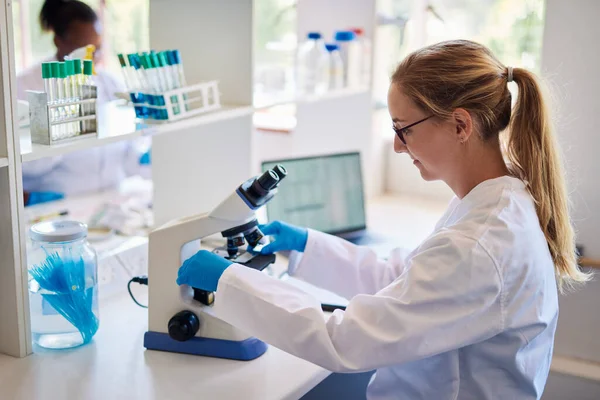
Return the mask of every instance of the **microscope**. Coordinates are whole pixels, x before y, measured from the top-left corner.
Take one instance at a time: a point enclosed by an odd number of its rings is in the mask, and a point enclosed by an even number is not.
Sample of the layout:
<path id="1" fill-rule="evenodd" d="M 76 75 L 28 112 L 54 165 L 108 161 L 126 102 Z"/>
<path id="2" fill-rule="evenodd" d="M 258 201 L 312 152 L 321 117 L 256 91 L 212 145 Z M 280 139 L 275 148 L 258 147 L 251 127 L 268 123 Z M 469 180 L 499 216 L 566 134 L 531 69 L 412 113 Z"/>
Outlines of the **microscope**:
<path id="1" fill-rule="evenodd" d="M 256 248 L 264 236 L 258 227 L 255 211 L 271 200 L 277 192 L 277 187 L 287 173 L 283 166 L 278 165 L 259 176 L 245 181 L 227 198 L 209 213 L 174 220 L 152 231 L 149 236 L 149 302 L 148 307 L 149 325 L 144 337 L 144 347 L 148 349 L 191 354 L 239 360 L 251 360 L 263 354 L 267 348 L 266 344 L 213 316 L 209 306 L 215 301 L 215 294 L 185 285 L 177 286 L 176 280 L 179 267 L 200 249 L 199 242 L 208 236 L 220 233 L 226 240 L 226 245 L 212 251 L 236 263 L 261 270 L 275 261 L 275 255 L 262 255 L 249 250 Z M 243 250 L 246 241 L 247 249 Z"/>

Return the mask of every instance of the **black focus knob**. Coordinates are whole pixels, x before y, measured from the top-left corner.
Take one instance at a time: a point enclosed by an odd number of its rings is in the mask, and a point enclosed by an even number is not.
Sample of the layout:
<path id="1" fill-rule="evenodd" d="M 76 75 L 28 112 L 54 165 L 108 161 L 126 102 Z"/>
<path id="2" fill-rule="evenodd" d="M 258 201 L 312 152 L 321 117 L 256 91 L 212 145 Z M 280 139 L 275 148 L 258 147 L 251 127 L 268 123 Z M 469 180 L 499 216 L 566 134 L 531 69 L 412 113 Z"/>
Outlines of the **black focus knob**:
<path id="1" fill-rule="evenodd" d="M 186 341 L 194 337 L 199 329 L 200 325 L 199 319 L 192 311 L 185 310 L 176 314 L 169 320 L 168 327 L 169 336 L 173 339 L 181 342 Z"/>
<path id="2" fill-rule="evenodd" d="M 262 174 L 258 179 L 258 182 L 263 189 L 267 191 L 271 190 L 273 188 L 278 184 L 279 180 L 279 176 L 272 170 L 268 170 Z"/>
<path id="3" fill-rule="evenodd" d="M 283 165 L 279 164 L 277 164 L 273 169 L 273 171 L 277 174 L 279 178 L 279 182 L 284 179 L 287 175 L 287 171 Z"/>

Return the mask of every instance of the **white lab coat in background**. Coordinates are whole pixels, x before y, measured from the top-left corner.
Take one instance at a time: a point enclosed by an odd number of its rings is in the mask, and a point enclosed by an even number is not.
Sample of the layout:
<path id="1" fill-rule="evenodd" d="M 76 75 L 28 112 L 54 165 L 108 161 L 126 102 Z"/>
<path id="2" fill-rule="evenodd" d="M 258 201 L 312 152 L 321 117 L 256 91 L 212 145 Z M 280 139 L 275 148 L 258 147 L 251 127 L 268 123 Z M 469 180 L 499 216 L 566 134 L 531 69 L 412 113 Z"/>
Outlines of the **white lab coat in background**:
<path id="1" fill-rule="evenodd" d="M 520 180 L 510 177 L 500 177 L 480 184 L 461 200 L 454 199 L 430 236 L 410 254 L 397 250 L 386 261 L 378 260 L 374 251 L 316 231 L 310 231 L 305 251 L 299 260 L 290 260 L 290 273 L 311 283 L 351 299 L 346 311 L 336 310 L 327 320 L 317 299 L 290 284 L 237 264 L 226 269 L 219 282 L 213 311 L 217 317 L 285 351 L 335 372 L 354 372 L 378 369 L 367 389 L 368 399 L 477 399 L 540 399 L 548 375 L 558 314 L 558 300 L 553 261 L 537 218 L 533 201 Z"/>
<path id="2" fill-rule="evenodd" d="M 124 141 L 66 154 L 58 157 L 41 159 L 24 163 L 22 167 L 24 191 L 51 191 L 71 195 L 97 191 L 115 187 L 126 177 L 138 174 L 149 179 L 151 172 L 151 167 L 147 165 L 141 166 L 139 162 L 141 152 L 135 141 Z M 18 99 L 27 100 L 27 90 L 44 90 L 41 68 L 41 62 L 57 61 L 55 57 L 37 63 L 17 76 L 17 87 Z M 101 104 L 116 99 L 114 93 L 125 90 L 120 81 L 107 71 L 97 70 L 97 74 L 93 77 L 97 86 L 98 95 L 97 104 Z"/>

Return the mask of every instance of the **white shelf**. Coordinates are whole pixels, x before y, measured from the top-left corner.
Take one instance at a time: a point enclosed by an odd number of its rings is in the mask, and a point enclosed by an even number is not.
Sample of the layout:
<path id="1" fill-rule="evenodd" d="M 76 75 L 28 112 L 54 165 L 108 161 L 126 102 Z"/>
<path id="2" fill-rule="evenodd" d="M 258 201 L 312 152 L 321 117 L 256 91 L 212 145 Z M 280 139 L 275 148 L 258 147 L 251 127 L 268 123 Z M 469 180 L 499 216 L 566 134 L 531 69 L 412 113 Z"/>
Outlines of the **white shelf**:
<path id="1" fill-rule="evenodd" d="M 98 114 L 99 134 L 98 138 L 83 139 L 68 143 L 54 145 L 50 146 L 31 143 L 29 129 L 20 129 L 20 135 L 21 153 L 23 162 L 31 161 L 104 145 L 116 142 L 133 139 L 140 136 L 149 136 L 173 132 L 191 127 L 237 118 L 244 115 L 249 115 L 253 114 L 253 108 L 248 106 L 224 107 L 216 111 L 169 123 L 153 125 L 137 122 L 133 108 L 126 106 L 120 106 L 114 103 L 110 103 L 100 108 Z"/>
<path id="2" fill-rule="evenodd" d="M 8 164 L 8 159 L 5 157 L 0 157 L 0 168 L 3 167 L 7 166 Z"/>
<path id="3" fill-rule="evenodd" d="M 551 366 L 551 371 L 565 375 L 574 376 L 600 382 L 600 363 L 593 362 L 576 358 L 558 355 L 554 354 Z"/>
<path id="4" fill-rule="evenodd" d="M 371 92 L 369 88 L 353 88 L 351 89 L 343 89 L 327 92 L 321 95 L 309 95 L 293 97 L 287 97 L 267 99 L 255 102 L 255 110 L 258 111 L 278 106 L 299 104 L 300 103 L 313 103 L 317 102 L 343 98 Z"/>
<path id="5" fill-rule="evenodd" d="M 260 131 L 267 132 L 289 133 L 295 130 L 297 123 L 296 113 L 297 109 L 296 106 L 311 105 L 332 101 L 354 101 L 357 96 L 366 95 L 370 96 L 370 89 L 366 88 L 359 88 L 355 89 L 344 89 L 328 92 L 322 95 L 318 95 L 300 96 L 295 98 L 263 99 L 265 101 L 257 101 L 255 107 L 256 112 L 253 119 L 254 127 Z"/>
<path id="6" fill-rule="evenodd" d="M 266 110 L 276 106 L 291 105 L 341 99 L 370 92 L 366 87 L 359 89 L 344 89 L 326 93 L 322 95 L 301 96 L 293 99 L 279 99 L 263 103 L 255 107 L 247 106 L 225 106 L 216 111 L 168 123 L 151 125 L 136 121 L 135 114 L 132 107 L 122 106 L 112 103 L 105 105 L 98 110 L 99 137 L 95 138 L 83 139 L 67 143 L 49 146 L 31 143 L 29 128 L 19 129 L 22 161 L 24 162 L 62 155 L 72 152 L 126 140 L 130 140 L 142 136 L 150 136 L 180 131 L 192 127 L 224 121 L 251 115 L 256 111 Z M 0 160 L 0 167 L 4 162 Z"/>
<path id="7" fill-rule="evenodd" d="M 143 135 L 154 135 L 163 134 L 176 131 L 184 130 L 188 128 L 203 125 L 234 119 L 239 117 L 252 115 L 254 111 L 253 107 L 249 106 L 223 106 L 222 108 L 216 111 L 200 115 L 195 117 L 179 120 L 175 122 L 155 125 L 149 125 L 143 128 Z"/>

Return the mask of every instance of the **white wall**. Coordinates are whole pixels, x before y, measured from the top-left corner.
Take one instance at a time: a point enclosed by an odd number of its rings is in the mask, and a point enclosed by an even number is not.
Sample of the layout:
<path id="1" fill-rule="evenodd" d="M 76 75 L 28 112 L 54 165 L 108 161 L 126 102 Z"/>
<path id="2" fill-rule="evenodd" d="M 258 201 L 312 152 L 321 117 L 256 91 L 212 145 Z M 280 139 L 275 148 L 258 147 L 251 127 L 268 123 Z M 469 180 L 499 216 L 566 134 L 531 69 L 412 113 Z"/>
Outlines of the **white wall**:
<path id="1" fill-rule="evenodd" d="M 547 5 L 542 62 L 543 74 L 553 87 L 559 103 L 557 132 L 565 154 L 569 176 L 570 191 L 572 195 L 574 223 L 578 232 L 577 242 L 583 244 L 588 256 L 600 258 L 600 185 L 598 178 L 600 170 L 596 158 L 600 143 L 600 129 L 596 120 L 600 106 L 600 54 L 598 42 L 600 35 L 600 0 L 547 0 Z M 560 298 L 560 313 L 554 353 L 600 362 L 600 315 L 597 310 L 600 303 L 600 282 L 596 280 L 579 291 Z M 543 399 L 566 398 L 587 399 L 598 398 L 600 391 L 600 383 L 553 375 L 550 379 L 548 395 Z"/>
<path id="2" fill-rule="evenodd" d="M 574 210 L 573 217 L 578 233 L 578 242 L 585 246 L 586 255 L 600 259 L 600 183 L 599 179 L 600 166 L 596 160 L 600 146 L 600 128 L 596 119 L 600 108 L 600 46 L 598 42 L 600 35 L 600 0 L 547 0 L 547 9 L 542 56 L 542 74 L 549 79 L 558 97 L 559 106 L 557 131 L 565 153 L 569 175 L 569 181 Z"/>

